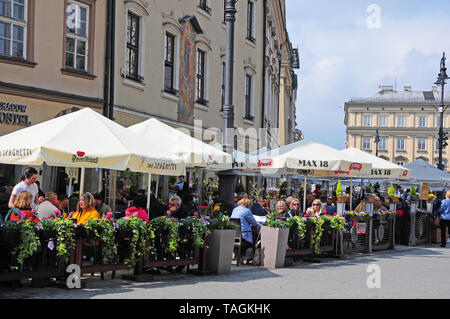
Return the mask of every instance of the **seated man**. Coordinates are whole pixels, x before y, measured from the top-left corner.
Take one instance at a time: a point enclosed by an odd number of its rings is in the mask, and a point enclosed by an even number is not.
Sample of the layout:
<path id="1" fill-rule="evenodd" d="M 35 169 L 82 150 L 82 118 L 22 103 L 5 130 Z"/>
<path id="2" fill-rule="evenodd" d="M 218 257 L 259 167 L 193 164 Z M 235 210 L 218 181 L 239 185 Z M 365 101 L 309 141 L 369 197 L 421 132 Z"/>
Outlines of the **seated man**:
<path id="1" fill-rule="evenodd" d="M 56 197 L 58 197 L 58 206 L 57 204 L 58 209 L 62 212 L 60 213 L 67 214 L 69 213 L 69 200 L 65 194 L 60 194 Z"/>
<path id="2" fill-rule="evenodd" d="M 189 216 L 188 212 L 183 205 L 181 198 L 177 195 L 175 195 L 171 197 L 169 201 L 169 205 L 170 217 L 173 217 L 179 219 L 186 218 Z"/>
<path id="3" fill-rule="evenodd" d="M 334 206 L 333 197 L 331 196 L 329 196 L 326 201 L 326 203 L 324 207 L 327 212 L 328 215 L 333 215 L 337 213 L 337 209 L 335 205 Z"/>
<path id="4" fill-rule="evenodd" d="M 376 196 L 375 195 L 373 207 L 373 211 L 375 212 L 379 211 L 386 212 L 388 211 L 386 207 L 382 205 L 380 197 Z"/>
<path id="5" fill-rule="evenodd" d="M 241 226 L 243 249 L 244 253 L 248 248 L 253 248 L 253 235 L 251 231 L 254 229 L 259 230 L 260 226 L 255 219 L 250 209 L 251 205 L 251 201 L 247 198 L 243 198 L 238 201 L 238 206 L 233 211 L 230 218 L 239 218 L 241 221 Z"/>
<path id="6" fill-rule="evenodd" d="M 58 207 L 58 198 L 56 193 L 52 192 L 48 192 L 46 193 L 45 194 L 45 199 L 42 203 L 38 204 L 36 210 L 36 214 L 41 221 L 45 219 L 54 218 L 56 218 L 55 210 L 59 210 Z"/>
<path id="7" fill-rule="evenodd" d="M 98 193 L 96 193 L 92 196 L 94 196 L 95 204 L 95 208 L 100 215 L 100 216 L 104 217 L 107 213 L 112 211 L 110 207 L 104 203 L 104 199 L 102 195 Z"/>

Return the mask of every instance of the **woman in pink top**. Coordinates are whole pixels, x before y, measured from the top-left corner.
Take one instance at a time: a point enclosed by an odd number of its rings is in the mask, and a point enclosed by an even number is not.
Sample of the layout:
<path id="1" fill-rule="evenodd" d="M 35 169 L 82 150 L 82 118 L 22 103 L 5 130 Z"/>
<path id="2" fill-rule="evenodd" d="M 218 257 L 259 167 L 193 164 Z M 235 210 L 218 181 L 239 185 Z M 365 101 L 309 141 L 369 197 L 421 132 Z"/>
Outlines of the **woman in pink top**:
<path id="1" fill-rule="evenodd" d="M 130 207 L 125 210 L 125 217 L 130 216 L 132 215 L 144 220 L 147 222 L 149 221 L 148 213 L 146 209 L 145 209 L 147 201 L 145 197 L 141 195 L 137 195 L 133 200 L 133 202 L 134 206 Z"/>

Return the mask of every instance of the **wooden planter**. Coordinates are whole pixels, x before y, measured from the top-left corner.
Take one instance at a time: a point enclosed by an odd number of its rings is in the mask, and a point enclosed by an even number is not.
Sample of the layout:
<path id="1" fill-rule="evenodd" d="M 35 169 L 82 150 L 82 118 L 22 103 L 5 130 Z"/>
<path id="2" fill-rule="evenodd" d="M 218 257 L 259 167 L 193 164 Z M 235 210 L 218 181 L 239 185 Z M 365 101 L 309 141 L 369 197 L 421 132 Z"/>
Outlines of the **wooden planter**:
<path id="1" fill-rule="evenodd" d="M 233 249 L 234 245 L 234 241 L 236 234 L 236 229 L 228 229 L 222 230 L 214 229 L 208 239 L 208 244 L 206 261 L 206 265 L 207 269 L 217 274 L 225 274 L 229 273 L 231 269 Z"/>
<path id="2" fill-rule="evenodd" d="M 286 253 L 286 249 L 289 233 L 289 228 L 276 228 L 265 226 L 261 226 L 261 262 L 263 266 L 270 269 L 279 268 L 283 267 L 284 265 Z"/>
<path id="3" fill-rule="evenodd" d="M 347 197 L 345 196 L 337 196 L 337 202 L 345 203 L 347 201 Z"/>
<path id="4" fill-rule="evenodd" d="M 375 198 L 374 196 L 367 196 L 367 194 L 364 198 L 365 202 L 374 202 Z"/>

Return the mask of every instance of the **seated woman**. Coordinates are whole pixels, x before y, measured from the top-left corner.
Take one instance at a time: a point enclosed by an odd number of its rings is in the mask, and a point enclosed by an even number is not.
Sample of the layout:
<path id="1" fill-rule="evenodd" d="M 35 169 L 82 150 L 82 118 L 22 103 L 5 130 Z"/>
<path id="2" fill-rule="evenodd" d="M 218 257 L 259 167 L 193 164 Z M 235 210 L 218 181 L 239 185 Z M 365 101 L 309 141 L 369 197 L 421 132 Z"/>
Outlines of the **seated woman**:
<path id="1" fill-rule="evenodd" d="M 145 196 L 141 195 L 137 195 L 133 200 L 134 206 L 130 207 L 125 210 L 125 216 L 129 216 L 132 215 L 144 220 L 148 223 L 149 219 L 148 214 L 146 208 L 147 204 L 147 200 Z M 151 209 L 153 208 L 152 206 Z"/>
<path id="2" fill-rule="evenodd" d="M 248 198 L 244 198 L 237 202 L 238 206 L 233 209 L 232 213 L 230 218 L 239 218 L 241 221 L 242 241 L 244 248 L 244 253 L 247 248 L 253 247 L 253 239 L 252 228 L 259 230 L 260 226 L 256 221 L 250 209 L 251 207 L 251 202 Z"/>
<path id="3" fill-rule="evenodd" d="M 301 212 L 300 207 L 300 200 L 297 198 L 293 198 L 289 205 L 289 212 L 291 215 L 292 216 L 300 216 Z"/>
<path id="4" fill-rule="evenodd" d="M 24 192 L 20 192 L 13 203 L 14 207 L 9 210 L 8 214 L 5 219 L 5 222 L 9 220 L 14 221 L 21 219 L 28 219 L 34 222 L 39 222 L 39 219 L 34 213 L 31 209 L 32 201 L 33 203 L 33 198 L 32 194 L 26 191 L 22 191 Z"/>
<path id="5" fill-rule="evenodd" d="M 88 192 L 81 195 L 78 203 L 76 212 L 71 212 L 67 218 L 73 218 L 77 220 L 77 224 L 86 224 L 89 220 L 93 219 L 97 219 L 101 218 L 100 214 L 96 211 L 95 206 L 95 200 L 92 194 Z"/>
<path id="6" fill-rule="evenodd" d="M 304 217 L 319 217 L 322 215 L 327 215 L 327 214 L 326 210 L 323 209 L 321 201 L 318 199 L 316 199 L 312 202 L 312 206 L 306 210 Z"/>
<path id="7" fill-rule="evenodd" d="M 289 218 L 293 217 L 291 213 L 286 209 L 286 203 L 284 200 L 280 200 L 277 202 L 276 209 L 276 210 L 278 214 L 281 218 Z"/>

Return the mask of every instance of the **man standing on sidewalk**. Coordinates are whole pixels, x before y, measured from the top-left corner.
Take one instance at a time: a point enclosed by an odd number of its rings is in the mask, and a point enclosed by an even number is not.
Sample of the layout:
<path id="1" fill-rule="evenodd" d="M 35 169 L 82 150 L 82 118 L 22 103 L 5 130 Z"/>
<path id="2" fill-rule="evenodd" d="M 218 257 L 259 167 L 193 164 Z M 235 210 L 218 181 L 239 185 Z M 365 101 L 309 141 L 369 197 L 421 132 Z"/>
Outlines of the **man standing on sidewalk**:
<path id="1" fill-rule="evenodd" d="M 439 209 L 440 214 L 439 219 L 440 217 L 441 238 L 441 247 L 446 247 L 446 240 L 447 242 L 446 234 L 446 230 L 449 229 L 450 231 L 450 189 L 446 194 L 446 199 L 442 201 L 440 211 Z"/>

